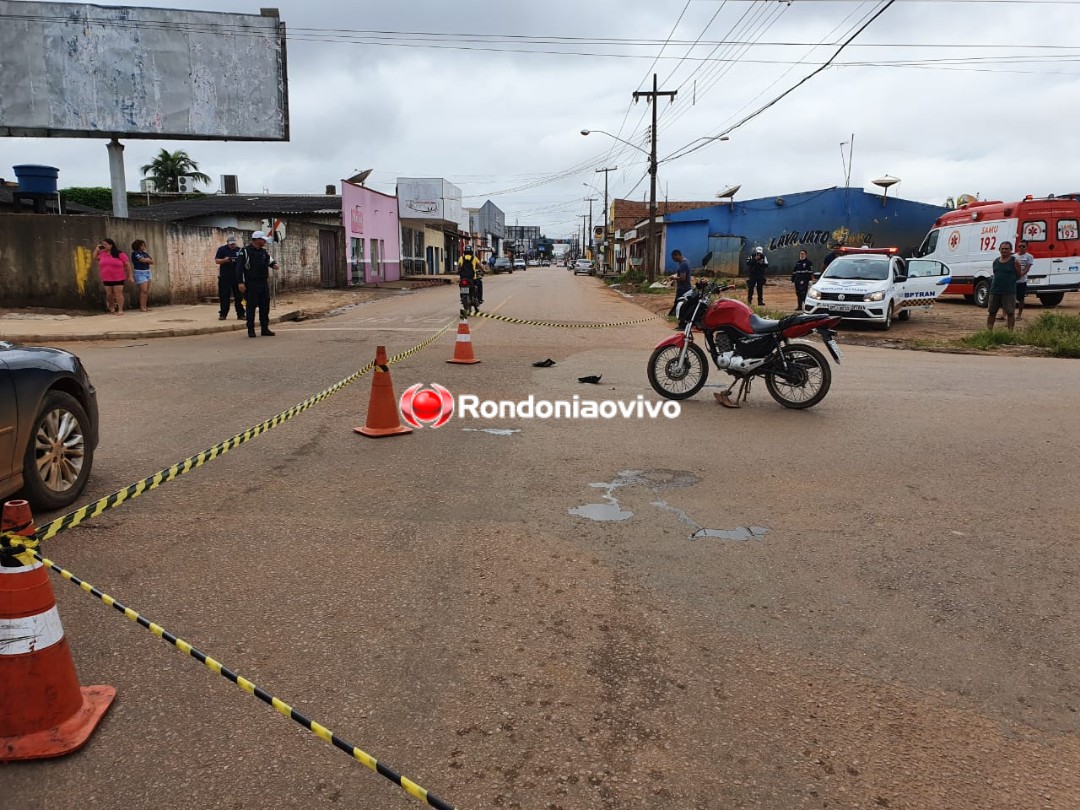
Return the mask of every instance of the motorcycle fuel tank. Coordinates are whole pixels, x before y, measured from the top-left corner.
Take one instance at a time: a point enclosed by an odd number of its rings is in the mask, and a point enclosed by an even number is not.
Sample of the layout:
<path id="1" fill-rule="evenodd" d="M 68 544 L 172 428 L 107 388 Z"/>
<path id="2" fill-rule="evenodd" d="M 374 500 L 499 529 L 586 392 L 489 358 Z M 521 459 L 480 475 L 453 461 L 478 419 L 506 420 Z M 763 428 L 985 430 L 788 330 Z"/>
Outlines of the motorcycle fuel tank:
<path id="1" fill-rule="evenodd" d="M 731 326 L 746 334 L 751 334 L 753 330 L 750 323 L 750 317 L 754 312 L 743 303 L 730 299 L 720 299 L 713 303 L 709 308 L 704 317 L 704 326 L 708 329 L 718 329 L 724 326 Z"/>

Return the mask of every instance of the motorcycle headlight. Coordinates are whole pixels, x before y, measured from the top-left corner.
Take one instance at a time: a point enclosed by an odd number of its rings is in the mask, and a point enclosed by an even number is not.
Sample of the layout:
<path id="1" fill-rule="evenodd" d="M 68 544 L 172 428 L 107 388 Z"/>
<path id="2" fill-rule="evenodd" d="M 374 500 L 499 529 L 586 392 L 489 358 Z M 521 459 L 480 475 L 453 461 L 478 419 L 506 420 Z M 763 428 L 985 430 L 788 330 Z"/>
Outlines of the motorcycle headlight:
<path id="1" fill-rule="evenodd" d="M 811 288 L 808 293 L 807 297 L 816 300 L 820 300 L 822 296 L 821 292 L 815 288 Z"/>
<path id="2" fill-rule="evenodd" d="M 884 300 L 886 295 L 885 291 L 879 291 L 866 295 L 864 300 L 874 302 L 878 302 Z"/>

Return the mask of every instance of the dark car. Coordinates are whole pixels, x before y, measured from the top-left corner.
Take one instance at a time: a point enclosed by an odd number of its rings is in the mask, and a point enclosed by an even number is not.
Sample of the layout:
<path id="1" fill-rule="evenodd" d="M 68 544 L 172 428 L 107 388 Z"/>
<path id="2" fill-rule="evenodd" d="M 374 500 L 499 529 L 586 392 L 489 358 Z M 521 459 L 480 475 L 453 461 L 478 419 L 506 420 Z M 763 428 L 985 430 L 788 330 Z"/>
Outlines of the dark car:
<path id="1" fill-rule="evenodd" d="M 21 346 L 0 340 L 0 499 L 19 492 L 35 509 L 54 510 L 71 504 L 82 492 L 89 477 L 98 440 L 98 409 L 95 390 L 79 358 L 69 352 L 52 348 Z"/>
<path id="2" fill-rule="evenodd" d="M 498 257 L 492 267 L 492 273 L 497 274 L 504 271 L 512 274 L 513 270 L 513 266 L 509 258 L 505 257 Z"/>

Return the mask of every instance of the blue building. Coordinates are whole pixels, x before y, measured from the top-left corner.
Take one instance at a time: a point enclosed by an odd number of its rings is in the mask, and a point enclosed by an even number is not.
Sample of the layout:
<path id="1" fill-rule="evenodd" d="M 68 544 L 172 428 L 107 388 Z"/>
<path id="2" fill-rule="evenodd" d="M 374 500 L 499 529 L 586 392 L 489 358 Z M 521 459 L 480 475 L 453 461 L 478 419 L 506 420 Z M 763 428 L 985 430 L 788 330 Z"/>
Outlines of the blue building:
<path id="1" fill-rule="evenodd" d="M 918 246 L 935 221 L 947 208 L 869 193 L 860 189 L 834 187 L 771 198 L 725 202 L 712 206 L 666 214 L 664 218 L 665 268 L 673 268 L 669 252 L 677 248 L 682 251 L 693 266 L 698 266 L 705 253 L 713 252 L 710 269 L 722 275 L 735 276 L 744 271 L 745 259 L 756 246 L 764 248 L 771 274 L 789 274 L 800 250 L 805 249 L 817 270 L 835 243 L 851 246 L 898 247 L 904 256 Z"/>

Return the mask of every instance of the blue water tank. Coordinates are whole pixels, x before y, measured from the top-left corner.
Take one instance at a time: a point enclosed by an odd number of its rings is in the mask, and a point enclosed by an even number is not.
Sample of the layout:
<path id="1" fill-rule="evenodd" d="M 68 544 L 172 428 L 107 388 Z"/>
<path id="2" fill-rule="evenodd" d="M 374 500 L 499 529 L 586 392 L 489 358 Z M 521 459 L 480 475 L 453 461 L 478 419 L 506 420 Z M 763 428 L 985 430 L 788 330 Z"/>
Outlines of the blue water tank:
<path id="1" fill-rule="evenodd" d="M 58 189 L 57 181 L 59 172 L 58 168 L 54 167 L 41 165 L 24 164 L 12 166 L 19 184 L 20 191 L 28 193 L 35 193 L 55 195 Z"/>

